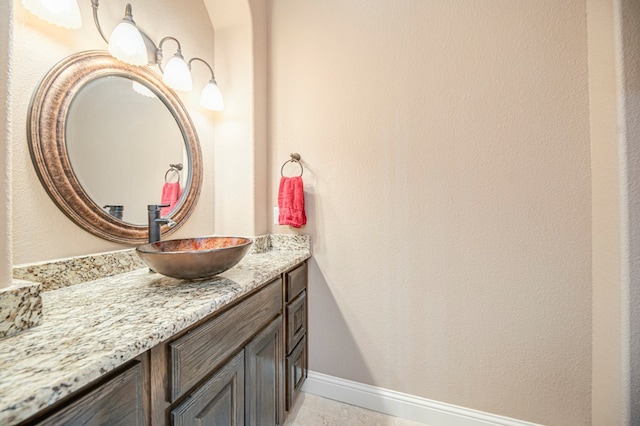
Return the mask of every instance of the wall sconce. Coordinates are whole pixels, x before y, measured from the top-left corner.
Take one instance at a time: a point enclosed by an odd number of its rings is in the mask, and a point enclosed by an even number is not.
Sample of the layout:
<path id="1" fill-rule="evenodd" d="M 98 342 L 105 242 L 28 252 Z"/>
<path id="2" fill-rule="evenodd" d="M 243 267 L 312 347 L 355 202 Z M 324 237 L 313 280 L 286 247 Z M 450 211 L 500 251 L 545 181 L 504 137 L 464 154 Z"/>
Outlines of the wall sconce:
<path id="1" fill-rule="evenodd" d="M 94 11 L 94 20 L 102 37 L 107 41 L 110 54 L 121 61 L 132 65 L 141 66 L 148 64 L 147 49 L 141 33 L 138 29 L 132 17 L 132 9 L 130 4 L 126 4 L 125 15 L 122 21 L 114 29 L 108 41 L 106 39 L 99 25 L 97 18 L 97 13 L 98 1 L 93 1 Z"/>
<path id="2" fill-rule="evenodd" d="M 205 64 L 210 70 L 212 77 L 201 93 L 200 102 L 201 106 L 209 110 L 220 111 L 223 107 L 223 100 L 221 92 L 216 82 L 212 67 L 207 62 L 200 58 L 194 58 L 187 62 L 183 56 L 180 42 L 174 37 L 164 37 L 157 46 L 146 33 L 136 26 L 132 16 L 132 9 L 130 4 L 126 4 L 124 20 L 114 29 L 109 39 L 105 37 L 98 18 L 99 0 L 91 0 L 95 26 L 102 37 L 108 44 L 111 55 L 124 62 L 139 66 L 151 64 L 156 64 L 163 74 L 163 82 L 175 90 L 182 91 L 192 91 L 191 63 L 196 60 Z M 162 63 L 163 57 L 163 44 L 169 40 L 174 41 L 177 46 L 176 52 L 163 69 Z"/>
<path id="3" fill-rule="evenodd" d="M 24 7 L 34 15 L 48 22 L 61 27 L 71 29 L 77 29 L 81 27 L 82 22 L 77 0 L 22 0 Z"/>
<path id="4" fill-rule="evenodd" d="M 200 104 L 205 108 L 214 111 L 222 111 L 224 107 L 223 97 L 215 79 L 214 73 L 212 67 L 205 61 L 200 58 L 196 57 L 190 60 L 188 64 L 190 70 L 192 61 L 200 61 L 208 67 L 211 73 L 211 79 L 207 85 L 202 90 L 200 98 Z"/>
<path id="5" fill-rule="evenodd" d="M 215 111 L 220 111 L 223 107 L 223 100 L 221 92 L 216 82 L 212 67 L 207 62 L 200 58 L 194 58 L 187 62 L 183 57 L 180 43 L 175 37 L 164 37 L 157 46 L 149 36 L 137 26 L 133 19 L 131 5 L 126 3 L 124 19 L 114 28 L 108 40 L 104 34 L 98 18 L 99 0 L 91 0 L 94 22 L 99 33 L 108 45 L 108 50 L 113 57 L 126 63 L 137 66 L 157 65 L 163 75 L 163 82 L 174 90 L 183 91 L 192 91 L 191 62 L 198 61 L 204 63 L 209 69 L 211 73 L 211 79 L 201 92 L 200 103 L 204 108 Z M 80 12 L 78 7 L 77 0 L 22 0 L 24 7 L 38 17 L 56 25 L 67 28 L 79 28 L 81 24 Z M 163 69 L 162 63 L 163 55 L 163 44 L 170 40 L 177 44 L 176 52 Z"/>

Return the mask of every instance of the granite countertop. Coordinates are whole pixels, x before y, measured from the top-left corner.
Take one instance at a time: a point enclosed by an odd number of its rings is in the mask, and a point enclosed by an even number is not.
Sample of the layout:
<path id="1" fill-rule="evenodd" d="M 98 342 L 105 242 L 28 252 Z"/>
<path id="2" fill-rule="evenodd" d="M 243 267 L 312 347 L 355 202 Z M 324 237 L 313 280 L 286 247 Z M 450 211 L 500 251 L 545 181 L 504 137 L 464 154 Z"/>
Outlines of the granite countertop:
<path id="1" fill-rule="evenodd" d="M 224 306 L 277 277 L 282 273 L 311 256 L 307 238 L 306 245 L 285 245 L 257 253 L 250 253 L 235 267 L 211 279 L 196 281 L 184 281 L 149 272 L 144 268 L 43 293 L 43 307 L 44 319 L 42 324 L 17 335 L 0 340 L 0 424 L 13 424 L 24 420 L 124 363 L 169 338 Z"/>

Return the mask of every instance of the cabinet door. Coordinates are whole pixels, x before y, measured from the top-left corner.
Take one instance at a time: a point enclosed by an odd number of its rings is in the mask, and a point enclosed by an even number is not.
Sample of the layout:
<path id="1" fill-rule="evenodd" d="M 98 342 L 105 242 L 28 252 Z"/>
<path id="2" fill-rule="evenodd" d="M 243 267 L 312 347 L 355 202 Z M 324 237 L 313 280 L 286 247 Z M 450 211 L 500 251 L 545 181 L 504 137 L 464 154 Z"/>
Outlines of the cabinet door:
<path id="1" fill-rule="evenodd" d="M 282 348 L 282 319 L 279 315 L 245 347 L 245 402 L 246 406 L 245 417 L 247 425 L 266 425 L 270 426 L 282 424 L 284 420 L 284 359 Z"/>
<path id="2" fill-rule="evenodd" d="M 295 399 L 300 392 L 303 384 L 307 376 L 307 352 L 306 335 L 298 344 L 297 346 L 287 358 L 286 362 L 287 386 L 287 410 L 289 410 L 293 407 Z"/>
<path id="3" fill-rule="evenodd" d="M 42 425 L 117 425 L 128 426 L 145 424 L 143 394 L 143 368 L 141 362 L 136 362 L 114 377 L 106 381 L 82 397 L 37 424 Z"/>
<path id="4" fill-rule="evenodd" d="M 239 426 L 245 424 L 244 419 L 244 352 L 240 351 L 237 355 L 221 368 L 206 382 L 190 395 L 184 402 L 171 412 L 173 425 L 182 426 L 210 425 L 223 426 Z"/>

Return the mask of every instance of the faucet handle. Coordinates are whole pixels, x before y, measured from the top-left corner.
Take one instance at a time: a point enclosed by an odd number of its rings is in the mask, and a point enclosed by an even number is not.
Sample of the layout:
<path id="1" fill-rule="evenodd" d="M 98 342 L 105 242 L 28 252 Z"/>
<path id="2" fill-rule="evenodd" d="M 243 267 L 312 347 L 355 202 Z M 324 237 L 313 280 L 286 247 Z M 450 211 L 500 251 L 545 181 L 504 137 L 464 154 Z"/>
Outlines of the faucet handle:
<path id="1" fill-rule="evenodd" d="M 152 205 L 147 205 L 148 211 L 157 211 L 165 207 L 169 207 L 172 205 L 170 204 L 150 204 Z"/>

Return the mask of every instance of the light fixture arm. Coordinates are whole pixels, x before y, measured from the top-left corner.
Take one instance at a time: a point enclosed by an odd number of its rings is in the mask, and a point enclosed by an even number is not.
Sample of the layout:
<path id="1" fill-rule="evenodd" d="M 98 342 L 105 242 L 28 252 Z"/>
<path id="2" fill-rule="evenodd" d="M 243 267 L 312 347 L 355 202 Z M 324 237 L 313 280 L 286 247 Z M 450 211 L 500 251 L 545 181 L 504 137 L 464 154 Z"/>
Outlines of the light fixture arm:
<path id="1" fill-rule="evenodd" d="M 210 71 L 211 73 L 211 81 L 216 84 L 217 84 L 214 73 L 213 68 L 204 60 L 198 57 L 193 57 L 195 58 L 190 59 L 188 63 L 189 69 L 191 69 L 191 63 L 194 61 L 199 61 L 206 65 Z"/>
<path id="2" fill-rule="evenodd" d="M 162 68 L 163 53 L 162 46 L 166 40 L 170 40 L 174 41 L 177 45 L 177 49 L 176 54 L 182 57 L 181 45 L 179 41 L 174 37 L 170 36 L 165 36 L 167 37 L 162 38 L 157 47 L 155 54 L 156 59 L 156 63 L 161 72 L 164 73 L 163 66 Z"/>
<path id="3" fill-rule="evenodd" d="M 93 12 L 94 23 L 100 35 L 107 44 L 108 40 L 103 31 L 100 24 L 98 16 L 99 2 L 99 0 L 91 0 L 91 1 Z"/>

